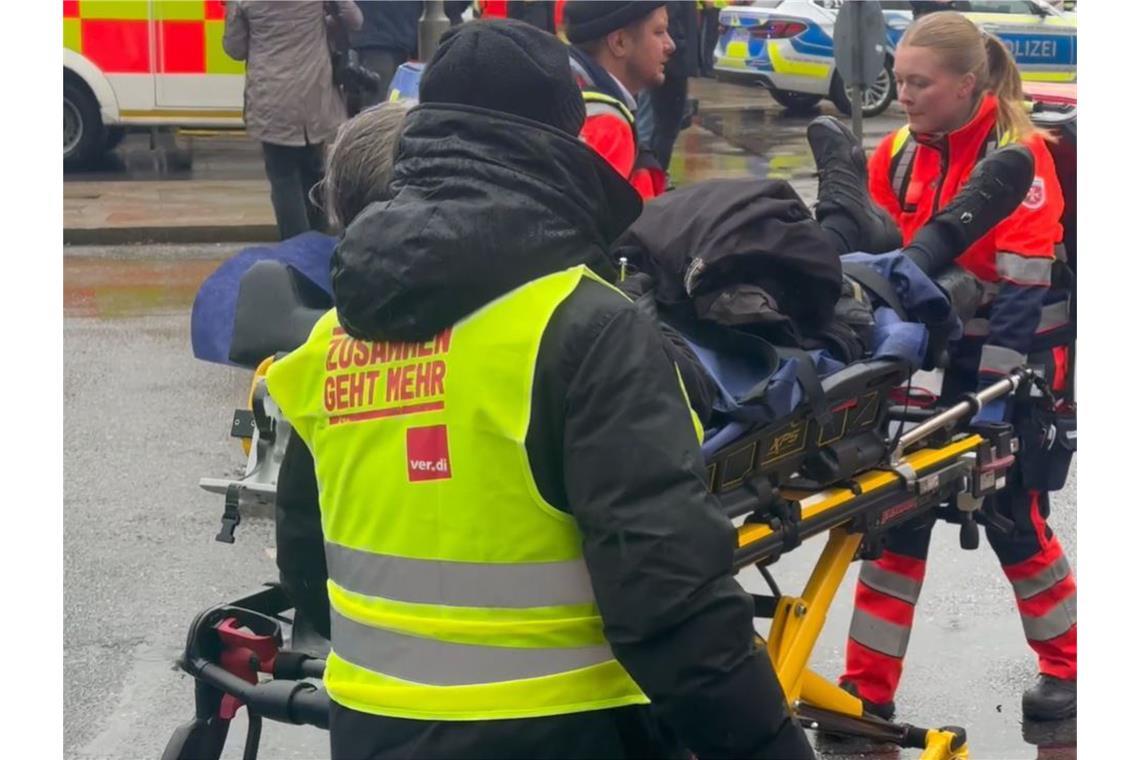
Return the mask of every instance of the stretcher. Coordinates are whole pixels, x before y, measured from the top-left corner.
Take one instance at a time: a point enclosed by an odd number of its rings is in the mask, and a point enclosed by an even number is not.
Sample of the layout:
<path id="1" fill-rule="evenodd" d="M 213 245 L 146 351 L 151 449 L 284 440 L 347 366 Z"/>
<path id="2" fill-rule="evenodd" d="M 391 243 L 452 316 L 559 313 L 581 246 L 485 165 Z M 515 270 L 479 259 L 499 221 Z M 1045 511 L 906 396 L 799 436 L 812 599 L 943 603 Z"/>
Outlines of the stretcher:
<path id="1" fill-rule="evenodd" d="M 885 721 L 863 712 L 862 702 L 808 668 L 811 654 L 841 581 L 853 560 L 878 556 L 886 529 L 933 514 L 960 525 L 962 546 L 976 548 L 979 520 L 998 519 L 987 512 L 987 497 L 1003 487 L 1016 458 L 1017 440 L 1010 425 L 969 423 L 983 404 L 1042 383 L 1029 370 L 1017 369 L 1000 381 L 946 409 L 912 409 L 891 404 L 892 393 L 908 380 L 909 368 L 896 361 L 878 360 L 856 363 L 822 380 L 824 406 L 805 403 L 787 418 L 751 430 L 707 458 L 707 485 L 739 528 L 735 568 L 758 567 L 772 588 L 771 595 L 754 595 L 756 618 L 772 620 L 763 642 L 795 715 L 808 727 L 922 749 L 925 760 L 967 758 L 966 730 L 955 726 L 922 727 Z M 232 720 L 243 706 L 250 721 L 243 758 L 256 758 L 263 719 L 328 728 L 329 702 L 320 682 L 328 642 L 304 638 L 303 623 L 290 613 L 293 605 L 281 587 L 269 584 L 248 596 L 201 612 L 191 624 L 179 665 L 195 682 L 195 717 L 174 731 L 162 759 L 220 758 Z M 272 504 L 276 496 L 276 476 L 290 431 L 267 393 L 264 378 L 270 358 L 255 369 L 249 408 L 236 411 L 231 432 L 247 446 L 246 470 L 238 479 L 202 478 L 201 487 L 225 497 L 222 525 L 216 539 L 232 543 L 243 512 L 255 504 Z M 244 313 L 276 314 L 275 325 L 297 324 L 299 332 L 290 338 L 277 333 L 265 344 L 244 322 L 241 297 L 233 336 L 247 356 L 273 354 L 271 342 L 297 345 L 323 308 L 306 300 L 286 266 L 273 262 L 259 262 L 242 281 L 242 289 L 258 293 L 258 309 Z M 769 568 L 805 541 L 821 534 L 829 535 L 808 582 L 797 595 L 779 592 Z"/>

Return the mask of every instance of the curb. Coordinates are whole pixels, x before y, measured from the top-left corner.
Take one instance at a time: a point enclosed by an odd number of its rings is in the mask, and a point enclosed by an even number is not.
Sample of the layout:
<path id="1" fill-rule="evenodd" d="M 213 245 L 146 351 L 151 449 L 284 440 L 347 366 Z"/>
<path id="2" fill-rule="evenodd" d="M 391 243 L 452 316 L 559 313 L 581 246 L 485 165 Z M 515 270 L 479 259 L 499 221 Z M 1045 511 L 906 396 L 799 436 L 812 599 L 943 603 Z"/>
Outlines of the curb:
<path id="1" fill-rule="evenodd" d="M 139 227 L 65 228 L 63 232 L 63 245 L 111 245 L 150 244 L 180 244 L 248 242 L 253 243 L 273 243 L 279 241 L 276 224 L 253 224 L 249 225 L 214 225 L 163 227 Z"/>

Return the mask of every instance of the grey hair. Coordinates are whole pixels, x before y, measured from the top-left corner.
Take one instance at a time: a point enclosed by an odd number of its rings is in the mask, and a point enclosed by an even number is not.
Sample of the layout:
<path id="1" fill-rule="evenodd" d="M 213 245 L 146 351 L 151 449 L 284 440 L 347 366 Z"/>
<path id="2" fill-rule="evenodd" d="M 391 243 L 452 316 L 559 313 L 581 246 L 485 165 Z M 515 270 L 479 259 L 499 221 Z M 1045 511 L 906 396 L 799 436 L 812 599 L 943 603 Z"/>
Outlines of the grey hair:
<path id="1" fill-rule="evenodd" d="M 403 131 L 404 119 L 412 103 L 405 100 L 387 102 L 368 108 L 341 125 L 327 155 L 327 169 L 318 194 L 323 198 L 330 225 L 336 228 L 344 228 L 370 203 L 391 198 L 388 188 L 395 157 L 395 150 Z"/>

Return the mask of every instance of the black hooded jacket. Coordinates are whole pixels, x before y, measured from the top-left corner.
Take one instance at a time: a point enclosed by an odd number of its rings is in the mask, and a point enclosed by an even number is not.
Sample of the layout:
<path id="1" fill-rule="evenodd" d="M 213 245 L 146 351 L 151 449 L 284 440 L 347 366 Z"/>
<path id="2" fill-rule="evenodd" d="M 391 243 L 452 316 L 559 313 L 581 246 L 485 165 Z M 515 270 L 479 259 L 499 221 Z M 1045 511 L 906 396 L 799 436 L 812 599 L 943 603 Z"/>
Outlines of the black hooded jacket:
<path id="1" fill-rule="evenodd" d="M 367 715 L 334 705 L 331 724 L 333 757 L 683 757 L 682 744 L 703 757 L 811 757 L 803 732 L 793 725 L 767 657 L 754 649 L 751 599 L 733 579 L 734 528 L 705 487 L 701 453 L 675 367 L 656 325 L 615 290 L 587 279 L 556 309 L 539 346 L 526 448 L 542 497 L 576 517 L 606 634 L 616 656 L 652 700 L 653 705 L 529 719 L 461 722 L 418 721 Z M 341 324 L 360 339 L 426 340 L 492 300 L 538 277 L 583 263 L 608 274 L 607 248 L 641 211 L 636 193 L 608 164 L 575 138 L 540 124 L 481 109 L 431 104 L 410 111 L 393 170 L 392 200 L 370 206 L 350 225 L 333 258 L 333 285 Z M 286 586 L 319 618 L 323 568 L 313 561 L 321 536 L 289 534 L 278 529 L 278 560 Z M 278 508 L 305 512 L 312 526 L 314 505 L 286 497 L 283 468 Z M 303 446 L 293 444 L 294 464 L 308 457 Z"/>

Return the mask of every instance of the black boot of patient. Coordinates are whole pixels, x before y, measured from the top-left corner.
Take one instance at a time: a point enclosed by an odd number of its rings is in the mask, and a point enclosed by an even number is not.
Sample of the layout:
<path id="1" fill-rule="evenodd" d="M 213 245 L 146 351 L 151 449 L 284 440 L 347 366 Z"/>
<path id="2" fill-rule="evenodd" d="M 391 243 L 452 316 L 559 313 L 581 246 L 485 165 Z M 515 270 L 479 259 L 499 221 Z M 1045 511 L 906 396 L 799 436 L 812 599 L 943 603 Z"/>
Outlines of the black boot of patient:
<path id="1" fill-rule="evenodd" d="M 869 195 L 866 158 L 861 144 L 847 126 L 833 116 L 819 116 L 807 127 L 807 137 L 818 169 L 819 181 L 816 217 L 822 227 L 835 238 L 840 253 L 857 252 L 879 253 L 898 249 L 901 245 L 901 235 L 891 216 L 873 201 Z"/>

